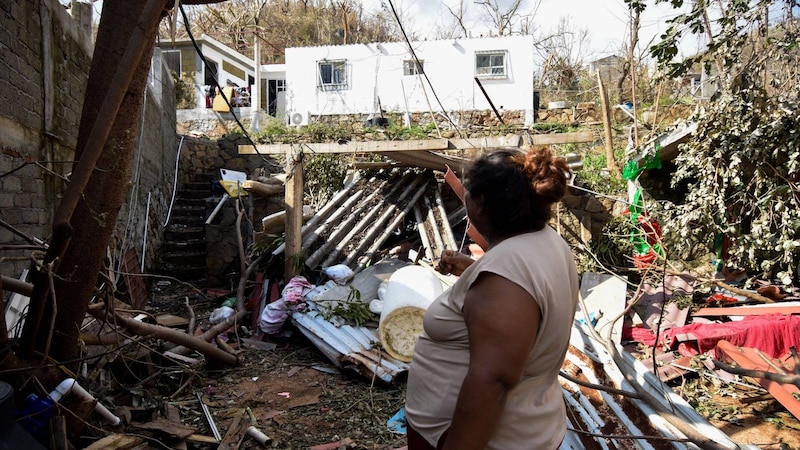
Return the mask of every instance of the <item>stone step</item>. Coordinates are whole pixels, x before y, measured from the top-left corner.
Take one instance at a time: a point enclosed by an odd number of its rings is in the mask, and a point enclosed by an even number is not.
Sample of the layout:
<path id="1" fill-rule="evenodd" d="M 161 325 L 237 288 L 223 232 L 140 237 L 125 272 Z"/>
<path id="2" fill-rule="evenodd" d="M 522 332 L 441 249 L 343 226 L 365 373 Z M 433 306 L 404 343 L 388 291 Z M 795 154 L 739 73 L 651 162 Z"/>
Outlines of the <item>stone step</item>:
<path id="1" fill-rule="evenodd" d="M 206 242 L 199 239 L 192 239 L 187 241 L 166 241 L 162 242 L 161 249 L 162 254 L 167 254 L 181 252 L 202 252 L 206 253 Z"/>

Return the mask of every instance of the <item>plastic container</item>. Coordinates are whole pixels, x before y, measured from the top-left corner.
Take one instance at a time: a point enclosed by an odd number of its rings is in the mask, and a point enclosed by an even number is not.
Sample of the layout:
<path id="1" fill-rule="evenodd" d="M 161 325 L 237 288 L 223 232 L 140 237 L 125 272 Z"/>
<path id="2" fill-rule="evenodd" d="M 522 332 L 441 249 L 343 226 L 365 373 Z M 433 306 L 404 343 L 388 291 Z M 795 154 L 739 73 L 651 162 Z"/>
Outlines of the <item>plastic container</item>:
<path id="1" fill-rule="evenodd" d="M 418 266 L 411 265 L 401 268 L 391 275 L 382 294 L 383 305 L 379 325 L 379 337 L 383 347 L 392 357 L 405 362 L 410 362 L 418 337 L 423 333 L 423 318 L 426 310 L 433 300 L 443 292 L 443 284 L 431 270 Z"/>

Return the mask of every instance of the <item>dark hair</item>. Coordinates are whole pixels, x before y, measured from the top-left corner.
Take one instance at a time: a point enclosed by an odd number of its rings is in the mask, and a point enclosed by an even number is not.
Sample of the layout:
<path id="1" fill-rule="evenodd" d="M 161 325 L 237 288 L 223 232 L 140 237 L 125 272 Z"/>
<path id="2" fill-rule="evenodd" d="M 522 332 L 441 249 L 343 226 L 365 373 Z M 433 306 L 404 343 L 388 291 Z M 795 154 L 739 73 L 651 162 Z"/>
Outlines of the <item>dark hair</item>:
<path id="1" fill-rule="evenodd" d="M 484 209 L 488 215 L 487 219 L 494 232 L 504 236 L 524 232 L 541 230 L 551 218 L 551 206 L 563 198 L 565 194 L 570 170 L 564 158 L 555 158 L 547 147 L 537 147 L 527 151 L 500 149 L 484 155 L 474 162 L 468 174 L 465 187 L 473 198 L 481 198 Z"/>

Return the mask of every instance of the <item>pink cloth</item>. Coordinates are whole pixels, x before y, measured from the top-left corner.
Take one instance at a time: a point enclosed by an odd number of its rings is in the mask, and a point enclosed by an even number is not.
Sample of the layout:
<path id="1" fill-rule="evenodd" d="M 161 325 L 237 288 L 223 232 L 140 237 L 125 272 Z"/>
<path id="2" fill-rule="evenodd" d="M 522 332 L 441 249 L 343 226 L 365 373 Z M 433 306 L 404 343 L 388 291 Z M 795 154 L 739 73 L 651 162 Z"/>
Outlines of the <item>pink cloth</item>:
<path id="1" fill-rule="evenodd" d="M 689 356 L 693 356 L 693 352 L 704 353 L 715 349 L 717 342 L 724 339 L 736 346 L 755 348 L 774 358 L 779 358 L 787 354 L 791 346 L 796 346 L 800 340 L 800 316 L 780 314 L 770 314 L 758 316 L 746 316 L 742 321 L 710 324 L 691 324 L 667 330 L 663 333 L 664 339 L 673 345 L 677 342 L 676 335 L 690 333 L 697 337 L 696 341 L 684 341 L 679 347 L 680 353 Z"/>

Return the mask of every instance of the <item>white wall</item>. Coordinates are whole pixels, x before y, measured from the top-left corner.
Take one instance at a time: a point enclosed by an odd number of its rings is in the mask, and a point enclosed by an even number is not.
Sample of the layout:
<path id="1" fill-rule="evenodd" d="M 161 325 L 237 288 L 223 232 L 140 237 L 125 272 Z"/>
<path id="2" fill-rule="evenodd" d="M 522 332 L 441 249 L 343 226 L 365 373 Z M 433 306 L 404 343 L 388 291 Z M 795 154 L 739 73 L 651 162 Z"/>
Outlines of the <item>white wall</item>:
<path id="1" fill-rule="evenodd" d="M 378 97 L 385 112 L 406 112 L 406 101 L 410 112 L 442 111 L 422 76 L 403 76 L 403 61 L 412 59 L 404 43 L 381 43 L 320 47 L 286 48 L 287 107 L 290 115 L 297 113 L 304 115 L 353 114 L 377 113 Z M 424 69 L 445 109 L 449 111 L 491 109 L 475 80 L 475 51 L 504 50 L 508 52 L 508 77 L 504 79 L 480 79 L 496 108 L 504 110 L 523 110 L 532 121 L 533 105 L 533 38 L 529 36 L 430 41 L 412 43 L 418 58 L 423 61 Z M 348 86 L 335 90 L 322 90 L 317 85 L 318 70 L 317 63 L 322 59 L 347 61 Z"/>
<path id="2" fill-rule="evenodd" d="M 223 52 L 215 46 L 210 45 L 206 42 L 200 41 L 201 49 L 206 60 L 217 65 L 217 80 L 220 86 L 225 86 L 228 79 L 242 88 L 248 86 L 247 76 L 254 76 L 253 63 L 245 57 L 228 48 Z M 195 53 L 197 73 L 196 96 L 198 108 L 205 108 L 205 85 L 203 85 L 205 66 L 200 56 Z M 239 69 L 243 70 L 245 74 L 245 80 L 228 72 L 223 67 L 223 61 L 230 63 Z"/>

